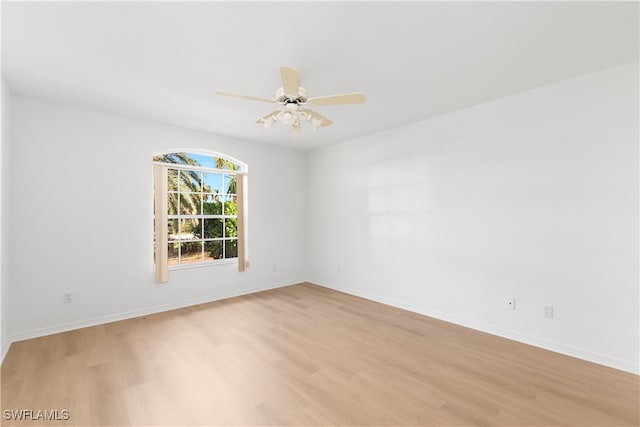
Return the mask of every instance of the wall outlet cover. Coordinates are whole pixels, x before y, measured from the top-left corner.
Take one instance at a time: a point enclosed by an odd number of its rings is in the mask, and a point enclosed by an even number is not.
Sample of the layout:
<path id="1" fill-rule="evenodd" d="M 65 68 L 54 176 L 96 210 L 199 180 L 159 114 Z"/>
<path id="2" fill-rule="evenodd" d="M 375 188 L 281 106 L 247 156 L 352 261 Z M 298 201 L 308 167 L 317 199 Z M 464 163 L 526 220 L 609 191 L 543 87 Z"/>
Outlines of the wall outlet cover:
<path id="1" fill-rule="evenodd" d="M 509 297 L 505 299 L 506 308 L 510 310 L 515 310 L 516 306 L 516 302 L 515 298 L 511 297 Z"/>

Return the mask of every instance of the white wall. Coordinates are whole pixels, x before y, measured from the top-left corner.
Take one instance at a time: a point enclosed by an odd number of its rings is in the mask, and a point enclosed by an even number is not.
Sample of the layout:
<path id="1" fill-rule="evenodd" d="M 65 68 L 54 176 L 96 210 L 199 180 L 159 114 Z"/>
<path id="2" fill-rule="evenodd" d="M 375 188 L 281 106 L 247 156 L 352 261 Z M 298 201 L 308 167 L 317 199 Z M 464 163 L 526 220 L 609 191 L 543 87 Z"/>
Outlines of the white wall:
<path id="1" fill-rule="evenodd" d="M 423 121 L 312 152 L 309 157 L 309 244 L 308 259 L 310 280 L 316 283 L 633 372 L 638 372 L 639 323 L 638 255 L 638 63 L 631 63 L 554 84 L 429 120 Z M 555 319 L 544 319 L 542 305 L 555 306 Z M 505 297 L 516 297 L 516 311 L 505 310 Z"/>
<path id="2" fill-rule="evenodd" d="M 228 138 L 14 95 L 12 99 L 11 181 L 9 242 L 11 320 L 10 331 L 13 340 L 221 297 L 300 282 L 305 279 L 303 240 L 306 228 L 306 155 L 302 152 Z M 230 155 L 249 164 L 248 201 L 250 268 L 240 274 L 235 264 L 171 271 L 169 284 L 155 285 L 152 267 L 152 152 L 173 148 L 191 148 L 210 149 Z M 63 293 L 73 293 L 73 303 L 63 305 Z"/>
<path id="3" fill-rule="evenodd" d="M 2 361 L 10 345 L 9 333 L 8 306 L 8 270 L 9 265 L 7 261 L 8 247 L 8 243 L 6 238 L 8 227 L 8 201 L 9 187 L 8 183 L 9 163 L 10 131 L 10 110 L 11 96 L 9 90 L 3 81 L 1 81 L 1 124 L 0 167 L 0 262 L 0 361 Z"/>

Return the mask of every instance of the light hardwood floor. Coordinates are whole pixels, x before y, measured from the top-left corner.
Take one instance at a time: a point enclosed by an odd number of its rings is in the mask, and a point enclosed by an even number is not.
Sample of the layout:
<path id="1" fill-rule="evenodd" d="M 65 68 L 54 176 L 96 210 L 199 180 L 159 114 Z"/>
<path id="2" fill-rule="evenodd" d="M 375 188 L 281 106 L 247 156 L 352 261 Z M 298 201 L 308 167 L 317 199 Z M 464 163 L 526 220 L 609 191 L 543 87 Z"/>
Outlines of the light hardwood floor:
<path id="1" fill-rule="evenodd" d="M 44 422 L 6 422 L 2 425 L 118 425 L 472 425 L 588 425 L 592 426 L 639 425 L 639 377 L 629 374 L 312 285 L 302 284 L 168 312 L 14 343 L 2 366 L 2 409 L 70 410 L 70 421 Z"/>

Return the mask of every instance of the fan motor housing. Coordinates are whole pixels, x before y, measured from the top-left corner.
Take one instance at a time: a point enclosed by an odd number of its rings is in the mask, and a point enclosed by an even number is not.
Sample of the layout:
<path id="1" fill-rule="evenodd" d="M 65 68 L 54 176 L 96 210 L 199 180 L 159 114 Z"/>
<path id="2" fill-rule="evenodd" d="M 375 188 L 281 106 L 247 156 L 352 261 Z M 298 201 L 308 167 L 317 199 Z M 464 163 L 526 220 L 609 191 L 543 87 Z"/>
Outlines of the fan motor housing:
<path id="1" fill-rule="evenodd" d="M 307 92 L 304 88 L 300 87 L 298 89 L 298 94 L 296 97 L 292 97 L 286 94 L 285 93 L 282 87 L 277 90 L 276 97 L 277 102 L 283 104 L 305 104 L 308 98 L 307 96 Z"/>

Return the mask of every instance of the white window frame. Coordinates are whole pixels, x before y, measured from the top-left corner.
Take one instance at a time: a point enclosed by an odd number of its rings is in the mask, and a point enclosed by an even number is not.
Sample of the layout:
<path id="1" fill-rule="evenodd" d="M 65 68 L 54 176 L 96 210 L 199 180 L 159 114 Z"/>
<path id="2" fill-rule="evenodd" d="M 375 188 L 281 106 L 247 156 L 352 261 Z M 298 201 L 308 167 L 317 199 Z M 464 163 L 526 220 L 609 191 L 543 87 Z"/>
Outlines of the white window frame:
<path id="1" fill-rule="evenodd" d="M 240 166 L 242 170 L 221 169 L 162 162 L 153 162 L 154 169 L 155 191 L 163 194 L 161 201 L 155 194 L 155 212 L 165 212 L 164 216 L 155 214 L 156 226 L 155 232 L 156 236 L 156 281 L 160 283 L 168 281 L 168 271 L 190 268 L 198 268 L 225 264 L 238 263 L 238 270 L 243 272 L 247 264 L 246 231 L 246 194 L 244 190 L 246 186 L 247 166 L 246 164 L 223 154 L 210 151 L 182 149 L 176 149 L 153 154 L 158 155 L 182 152 L 186 153 L 198 154 L 226 159 Z M 204 214 L 203 209 L 204 202 L 201 197 L 200 215 L 181 215 L 178 207 L 178 215 L 168 215 L 167 202 L 169 191 L 166 185 L 169 169 L 178 170 L 180 174 L 182 170 L 221 174 L 223 184 L 225 180 L 224 175 L 236 175 L 236 194 L 237 211 L 235 216 L 224 215 L 224 203 L 221 214 Z M 204 242 L 213 241 L 222 241 L 223 254 L 226 250 L 225 241 L 237 240 L 237 256 L 232 258 L 225 258 L 212 260 L 168 265 L 168 244 L 174 240 L 168 240 L 168 221 L 172 219 L 180 220 L 198 218 L 204 228 L 204 219 L 236 218 L 237 224 L 237 237 L 228 237 L 223 234 L 223 238 L 205 238 L 203 233 L 200 239 L 186 240 L 177 239 L 179 251 L 182 242 L 202 242 L 202 254 L 204 260 Z M 228 194 L 223 187 L 223 192 L 217 193 L 226 198 Z M 180 201 L 180 186 L 178 186 L 177 192 Z M 200 194 L 205 194 L 201 187 Z M 164 186 L 158 186 L 162 182 Z"/>

